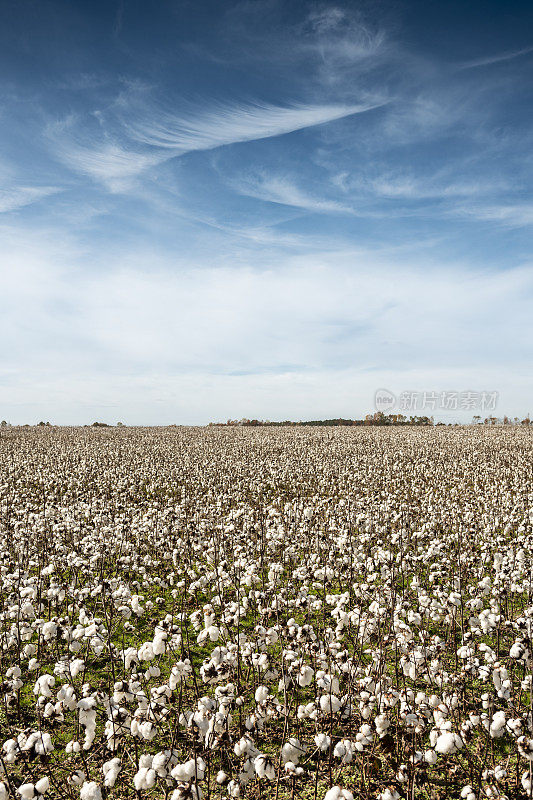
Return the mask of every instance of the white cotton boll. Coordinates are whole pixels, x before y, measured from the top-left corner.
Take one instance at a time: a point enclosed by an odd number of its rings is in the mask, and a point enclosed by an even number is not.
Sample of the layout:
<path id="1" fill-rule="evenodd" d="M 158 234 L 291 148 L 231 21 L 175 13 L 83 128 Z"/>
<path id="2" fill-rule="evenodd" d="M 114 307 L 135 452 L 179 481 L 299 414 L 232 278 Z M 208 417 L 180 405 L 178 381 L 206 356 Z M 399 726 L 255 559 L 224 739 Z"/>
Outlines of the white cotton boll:
<path id="1" fill-rule="evenodd" d="M 424 755 L 424 759 L 428 764 L 433 765 L 437 762 L 438 758 L 437 754 L 434 749 L 429 749 L 425 751 Z"/>
<path id="2" fill-rule="evenodd" d="M 49 640 L 56 636 L 57 630 L 57 625 L 53 621 L 49 621 L 44 623 L 42 627 L 42 633 L 45 640 Z"/>
<path id="3" fill-rule="evenodd" d="M 533 760 L 533 739 L 530 739 L 525 736 L 520 736 L 517 740 L 517 742 L 520 754 L 529 761 L 532 762 Z"/>
<path id="4" fill-rule="evenodd" d="M 238 781 L 232 779 L 228 784 L 227 790 L 229 797 L 235 798 L 239 798 L 241 795 L 241 787 Z"/>
<path id="5" fill-rule="evenodd" d="M 79 658 L 77 659 L 73 659 L 70 663 L 69 668 L 70 666 L 70 672 L 72 679 L 76 678 L 79 673 L 84 669 L 85 663 L 83 659 Z"/>
<path id="6" fill-rule="evenodd" d="M 216 783 L 219 785 L 224 785 L 228 780 L 228 775 L 222 770 L 221 770 L 217 773 L 216 778 Z"/>
<path id="7" fill-rule="evenodd" d="M 69 781 L 75 785 L 82 785 L 86 778 L 86 774 L 81 770 L 77 770 L 70 776 Z"/>
<path id="8" fill-rule="evenodd" d="M 48 698 L 52 697 L 51 689 L 55 684 L 55 679 L 52 675 L 44 674 L 39 677 L 36 682 L 33 690 L 35 695 L 40 695 Z"/>
<path id="9" fill-rule="evenodd" d="M 165 640 L 160 637 L 155 637 L 152 644 L 153 651 L 156 656 L 161 655 L 165 653 L 166 647 Z"/>
<path id="10" fill-rule="evenodd" d="M 220 637 L 220 630 L 218 626 L 214 625 L 210 625 L 207 629 L 208 636 L 211 642 L 217 642 Z"/>
<path id="11" fill-rule="evenodd" d="M 306 687 L 310 685 L 313 681 L 314 675 L 314 671 L 311 667 L 306 665 L 302 665 L 298 673 L 298 684 L 302 687 Z"/>
<path id="12" fill-rule="evenodd" d="M 345 764 L 351 763 L 353 759 L 353 747 L 352 742 L 348 739 L 343 739 L 337 743 L 334 749 L 333 754 L 336 758 L 342 759 L 342 762 Z"/>
<path id="13" fill-rule="evenodd" d="M 258 778 L 266 778 L 269 780 L 273 780 L 276 774 L 274 766 L 271 759 L 267 755 L 261 754 L 254 759 L 254 769 Z"/>
<path id="14" fill-rule="evenodd" d="M 35 797 L 34 784 L 30 783 L 26 783 L 18 787 L 17 791 L 20 795 L 23 800 L 30 800 Z"/>
<path id="15" fill-rule="evenodd" d="M 445 755 L 454 753 L 464 745 L 460 737 L 456 734 L 449 731 L 446 731 L 439 736 L 435 745 L 435 750 L 437 753 Z"/>
<path id="16" fill-rule="evenodd" d="M 324 800 L 354 800 L 354 797 L 351 791 L 342 788 L 338 786 L 334 786 L 327 791 L 324 797 Z"/>
<path id="17" fill-rule="evenodd" d="M 49 779 L 46 775 L 35 783 L 35 788 L 39 794 L 43 794 L 47 792 L 50 787 L 50 783 Z"/>
<path id="18" fill-rule="evenodd" d="M 475 793 L 470 785 L 466 785 L 462 790 L 460 796 L 463 800 L 476 800 L 476 795 Z"/>
<path id="19" fill-rule="evenodd" d="M 0 800 L 8 800 L 9 794 L 8 788 L 4 782 L 0 781 Z"/>
<path id="20" fill-rule="evenodd" d="M 317 747 L 321 752 L 325 752 L 329 749 L 331 742 L 331 738 L 326 734 L 322 733 L 318 733 L 314 738 L 315 743 Z"/>
<path id="21" fill-rule="evenodd" d="M 39 755 L 45 755 L 49 753 L 54 751 L 54 746 L 50 734 L 46 732 L 40 732 L 34 746 L 35 752 Z"/>
<path id="22" fill-rule="evenodd" d="M 170 797 L 170 800 L 203 800 L 204 795 L 201 787 L 194 783 L 190 784 L 186 783 L 175 789 Z"/>
<path id="23" fill-rule="evenodd" d="M 400 794 L 395 790 L 391 788 L 387 788 L 382 792 L 378 796 L 378 800 L 399 800 Z"/>
<path id="24" fill-rule="evenodd" d="M 259 686 L 255 692 L 255 700 L 257 704 L 264 704 L 267 699 L 269 695 L 269 689 L 265 686 Z"/>
<path id="25" fill-rule="evenodd" d="M 281 751 L 282 763 L 293 762 L 296 766 L 299 760 L 305 753 L 305 749 L 301 744 L 298 739 L 291 737 L 283 746 Z"/>
<path id="26" fill-rule="evenodd" d="M 320 705 L 321 711 L 325 714 L 336 713 L 340 710 L 341 706 L 341 702 L 338 697 L 332 694 L 331 695 L 322 695 L 320 698 Z"/>
<path id="27" fill-rule="evenodd" d="M 493 716 L 489 731 L 491 738 L 499 738 L 505 733 L 506 719 L 505 712 L 501 711 L 497 711 Z"/>
<path id="28" fill-rule="evenodd" d="M 530 773 L 525 771 L 522 775 L 521 780 L 521 784 L 523 788 L 528 794 L 529 795 L 533 786 L 533 784 L 530 778 Z"/>
<path id="29" fill-rule="evenodd" d="M 102 795 L 100 787 L 97 783 L 93 781 L 84 782 L 81 788 L 80 795 L 80 800 L 102 800 Z"/>
<path id="30" fill-rule="evenodd" d="M 156 777 L 156 772 L 151 768 L 145 767 L 141 767 L 135 775 L 134 778 L 134 785 L 136 790 L 138 791 L 151 788 L 155 785 Z"/>
<path id="31" fill-rule="evenodd" d="M 301 776 L 305 773 L 303 767 L 295 765 L 294 763 L 289 761 L 285 763 L 284 767 L 286 774 L 292 778 L 296 778 Z"/>
<path id="32" fill-rule="evenodd" d="M 374 722 L 377 732 L 381 735 L 386 732 L 390 725 L 389 721 L 386 714 L 381 714 L 376 716 Z"/>
<path id="33" fill-rule="evenodd" d="M 104 777 L 104 784 L 107 788 L 111 788 L 115 785 L 121 766 L 121 762 L 119 758 L 114 758 L 102 764 L 102 770 Z"/>
<path id="34" fill-rule="evenodd" d="M 195 774 L 195 763 L 194 759 L 190 759 L 190 760 L 182 764 L 176 765 L 171 771 L 171 775 L 179 782 L 187 782 L 192 779 Z"/>
<path id="35" fill-rule="evenodd" d="M 150 742 L 157 734 L 157 729 L 155 725 L 148 720 L 139 725 L 139 732 L 142 738 Z"/>
<path id="36" fill-rule="evenodd" d="M 161 751 L 154 756 L 152 760 L 152 767 L 156 772 L 159 777 L 166 777 L 171 766 L 171 756 L 170 751 Z"/>

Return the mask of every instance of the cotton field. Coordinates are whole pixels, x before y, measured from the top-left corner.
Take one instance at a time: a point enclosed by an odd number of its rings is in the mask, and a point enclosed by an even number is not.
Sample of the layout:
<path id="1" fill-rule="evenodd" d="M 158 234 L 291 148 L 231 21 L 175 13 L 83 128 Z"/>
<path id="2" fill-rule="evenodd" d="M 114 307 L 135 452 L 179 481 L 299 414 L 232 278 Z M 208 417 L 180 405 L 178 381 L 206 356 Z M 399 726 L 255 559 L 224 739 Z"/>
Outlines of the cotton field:
<path id="1" fill-rule="evenodd" d="M 0 433 L 0 682 L 0 799 L 207 798 L 311 798 L 321 800 L 424 798 L 510 798 L 533 797 L 533 589 L 533 439 L 528 428 L 460 428 L 4 428 Z"/>

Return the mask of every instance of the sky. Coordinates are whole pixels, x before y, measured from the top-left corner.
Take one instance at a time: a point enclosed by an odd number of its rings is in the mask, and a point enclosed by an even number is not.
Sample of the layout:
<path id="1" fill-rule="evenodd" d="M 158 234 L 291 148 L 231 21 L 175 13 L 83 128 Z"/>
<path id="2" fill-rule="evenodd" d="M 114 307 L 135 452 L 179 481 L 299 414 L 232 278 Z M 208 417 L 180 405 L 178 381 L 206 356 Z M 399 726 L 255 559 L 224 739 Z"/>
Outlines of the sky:
<path id="1" fill-rule="evenodd" d="M 533 5 L 525 2 L 433 0 L 323 3 L 292 0 L 220 0 L 96 1 L 0 0 L 0 417 L 14 424 L 54 423 L 199 424 L 231 418 L 287 419 L 356 418 L 373 411 L 376 389 L 392 391 L 399 408 L 410 395 L 410 413 L 424 413 L 426 398 L 459 391 L 457 407 L 430 409 L 437 418 L 465 420 L 485 412 L 460 398 L 498 392 L 496 415 L 524 416 L 533 409 L 533 114 Z"/>

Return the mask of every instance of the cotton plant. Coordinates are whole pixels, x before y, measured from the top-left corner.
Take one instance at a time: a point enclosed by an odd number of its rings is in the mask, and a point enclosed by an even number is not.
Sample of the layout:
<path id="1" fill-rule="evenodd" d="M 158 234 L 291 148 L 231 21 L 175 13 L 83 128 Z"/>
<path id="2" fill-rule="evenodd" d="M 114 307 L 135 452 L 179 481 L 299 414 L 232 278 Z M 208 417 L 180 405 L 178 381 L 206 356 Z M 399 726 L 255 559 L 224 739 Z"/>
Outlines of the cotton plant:
<path id="1" fill-rule="evenodd" d="M 533 620 L 530 586 L 533 557 L 529 433 L 519 429 L 305 429 L 245 429 L 234 439 L 232 429 L 167 429 L 107 432 L 105 441 L 89 430 L 52 431 L 42 440 L 33 431 L 14 430 L 0 440 L 0 463 L 6 468 L 0 493 L 0 520 L 9 519 L 9 538 L 0 536 L 0 610 L 1 684 L 6 721 L 2 721 L 0 796 L 53 797 L 63 786 L 81 800 L 163 794 L 176 800 L 200 800 L 215 784 L 222 796 L 243 797 L 252 792 L 298 791 L 301 781 L 314 781 L 328 800 L 348 800 L 362 791 L 361 776 L 372 776 L 364 791 L 374 800 L 412 796 L 446 774 L 456 795 L 498 797 L 532 793 L 529 766 L 533 761 L 533 719 L 530 708 Z"/>

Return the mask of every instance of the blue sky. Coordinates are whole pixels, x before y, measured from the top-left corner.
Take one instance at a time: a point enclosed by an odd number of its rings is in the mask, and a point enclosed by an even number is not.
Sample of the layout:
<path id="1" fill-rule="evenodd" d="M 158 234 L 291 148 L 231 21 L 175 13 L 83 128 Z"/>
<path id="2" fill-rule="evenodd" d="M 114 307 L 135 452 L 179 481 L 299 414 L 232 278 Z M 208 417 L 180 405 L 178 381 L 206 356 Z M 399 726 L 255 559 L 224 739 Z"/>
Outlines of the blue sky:
<path id="1" fill-rule="evenodd" d="M 31 2 L 0 3 L 0 257 L 2 276 L 0 416 L 16 424 L 47 419 L 53 422 L 199 423 L 242 416 L 301 419 L 361 415 L 372 409 L 374 391 L 499 391 L 499 412 L 521 416 L 533 410 L 532 334 L 533 130 L 533 5 L 515 2 L 236 2 Z"/>

